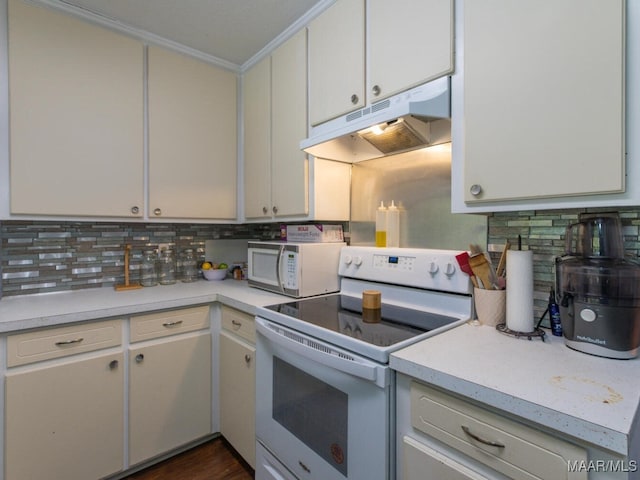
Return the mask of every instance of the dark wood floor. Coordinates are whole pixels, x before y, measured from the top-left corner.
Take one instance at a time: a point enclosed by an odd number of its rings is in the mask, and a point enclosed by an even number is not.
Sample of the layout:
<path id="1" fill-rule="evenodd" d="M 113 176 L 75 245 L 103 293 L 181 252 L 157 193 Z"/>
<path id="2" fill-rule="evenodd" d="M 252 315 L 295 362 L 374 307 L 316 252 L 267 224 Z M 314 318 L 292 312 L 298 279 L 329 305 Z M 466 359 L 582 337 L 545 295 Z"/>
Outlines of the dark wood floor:
<path id="1" fill-rule="evenodd" d="M 249 480 L 254 479 L 254 472 L 222 437 L 219 437 L 160 463 L 126 477 L 124 480 Z"/>

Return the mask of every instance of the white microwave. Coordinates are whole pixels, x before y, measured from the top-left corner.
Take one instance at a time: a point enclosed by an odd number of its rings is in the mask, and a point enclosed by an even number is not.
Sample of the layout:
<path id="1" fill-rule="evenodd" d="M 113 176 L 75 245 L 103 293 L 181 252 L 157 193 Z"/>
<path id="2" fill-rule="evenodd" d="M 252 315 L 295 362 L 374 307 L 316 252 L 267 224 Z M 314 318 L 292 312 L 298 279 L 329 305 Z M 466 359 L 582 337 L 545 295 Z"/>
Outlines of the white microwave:
<path id="1" fill-rule="evenodd" d="M 248 242 L 248 282 L 250 286 L 294 297 L 306 297 L 339 291 L 339 280 L 338 273 L 340 250 L 347 244 L 343 242 L 329 243 L 296 243 L 274 242 Z"/>

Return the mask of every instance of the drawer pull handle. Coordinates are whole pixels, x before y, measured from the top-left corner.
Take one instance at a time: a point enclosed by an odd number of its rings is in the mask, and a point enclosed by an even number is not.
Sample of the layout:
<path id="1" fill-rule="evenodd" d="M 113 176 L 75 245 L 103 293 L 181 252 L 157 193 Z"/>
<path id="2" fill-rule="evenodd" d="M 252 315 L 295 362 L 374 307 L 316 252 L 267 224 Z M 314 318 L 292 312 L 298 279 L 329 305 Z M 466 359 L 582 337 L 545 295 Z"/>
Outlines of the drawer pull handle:
<path id="1" fill-rule="evenodd" d="M 162 324 L 163 326 L 168 328 L 172 327 L 177 326 L 183 323 L 182 319 L 178 321 L 168 322 L 166 322 Z"/>
<path id="2" fill-rule="evenodd" d="M 505 448 L 504 444 L 484 439 L 471 432 L 469 428 L 463 425 L 461 427 L 465 434 L 477 441 L 486 445 L 499 448 Z"/>
<path id="3" fill-rule="evenodd" d="M 246 363 L 248 364 L 246 365 L 249 365 L 251 361 L 251 356 L 249 354 L 245 354 L 244 358 Z"/>
<path id="4" fill-rule="evenodd" d="M 84 339 L 83 337 L 79 337 L 79 338 L 55 342 L 55 345 L 58 346 L 62 346 L 74 344 L 82 342 Z"/>
<path id="5" fill-rule="evenodd" d="M 240 328 L 242 325 L 242 323 L 235 320 L 232 320 L 232 325 L 238 328 Z"/>
<path id="6" fill-rule="evenodd" d="M 136 363 L 142 363 L 144 359 L 144 354 L 137 354 L 135 358 Z"/>

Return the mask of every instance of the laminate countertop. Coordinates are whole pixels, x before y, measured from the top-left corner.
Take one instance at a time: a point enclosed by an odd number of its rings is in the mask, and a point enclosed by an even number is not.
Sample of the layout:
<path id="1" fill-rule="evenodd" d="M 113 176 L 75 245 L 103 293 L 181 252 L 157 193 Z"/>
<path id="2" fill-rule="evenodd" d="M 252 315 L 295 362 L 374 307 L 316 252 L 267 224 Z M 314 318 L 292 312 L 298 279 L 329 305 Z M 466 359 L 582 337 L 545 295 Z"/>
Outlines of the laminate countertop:
<path id="1" fill-rule="evenodd" d="M 564 436 L 571 436 L 605 449 L 636 459 L 640 457 L 636 438 L 640 432 L 637 415 L 640 398 L 640 359 L 624 360 L 607 359 L 579 352 L 566 347 L 562 337 L 553 337 L 548 331 L 544 342 L 537 338 L 531 340 L 509 336 L 491 327 L 468 323 L 403 349 L 391 355 L 390 364 L 396 371 L 467 398 L 545 427 Z"/>
<path id="2" fill-rule="evenodd" d="M 56 293 L 4 297 L 0 302 L 0 333 L 43 327 L 55 326 L 70 323 L 179 307 L 216 302 L 220 302 L 253 315 L 257 307 L 290 301 L 290 297 L 280 295 L 249 287 L 246 281 L 228 279 L 221 281 L 211 281 L 201 280 L 190 283 L 177 282 L 173 285 L 161 285 L 133 290 L 117 291 L 111 288 L 98 288 Z"/>

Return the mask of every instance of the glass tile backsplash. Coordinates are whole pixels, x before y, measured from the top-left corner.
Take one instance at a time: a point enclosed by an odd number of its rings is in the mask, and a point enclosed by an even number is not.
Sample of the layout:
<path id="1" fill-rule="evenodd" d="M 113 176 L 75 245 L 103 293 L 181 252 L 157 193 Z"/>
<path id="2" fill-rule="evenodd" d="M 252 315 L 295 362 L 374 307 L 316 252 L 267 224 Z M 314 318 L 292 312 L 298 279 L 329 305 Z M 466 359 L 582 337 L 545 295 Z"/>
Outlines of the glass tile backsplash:
<path id="1" fill-rule="evenodd" d="M 109 286 L 123 282 L 124 244 L 132 244 L 131 281 L 137 281 L 143 250 L 149 246 L 156 246 L 160 243 L 173 243 L 178 252 L 186 248 L 193 248 L 199 260 L 203 260 L 205 241 L 212 239 L 271 239 L 280 237 L 280 223 L 227 225 L 195 224 L 93 223 L 83 222 L 5 221 L 0 223 L 0 273 L 2 277 L 2 296 L 6 296 Z M 495 213 L 488 216 L 488 246 L 496 265 L 506 238 L 515 246 L 519 234 L 522 238 L 523 249 L 532 249 L 534 256 L 534 302 L 536 319 L 545 311 L 550 286 L 554 286 L 554 258 L 563 253 L 565 228 L 575 222 L 581 212 L 618 211 L 622 219 L 625 249 L 628 255 L 636 258 L 640 250 L 640 208 L 606 208 L 602 209 L 582 209 L 508 212 Z"/>

